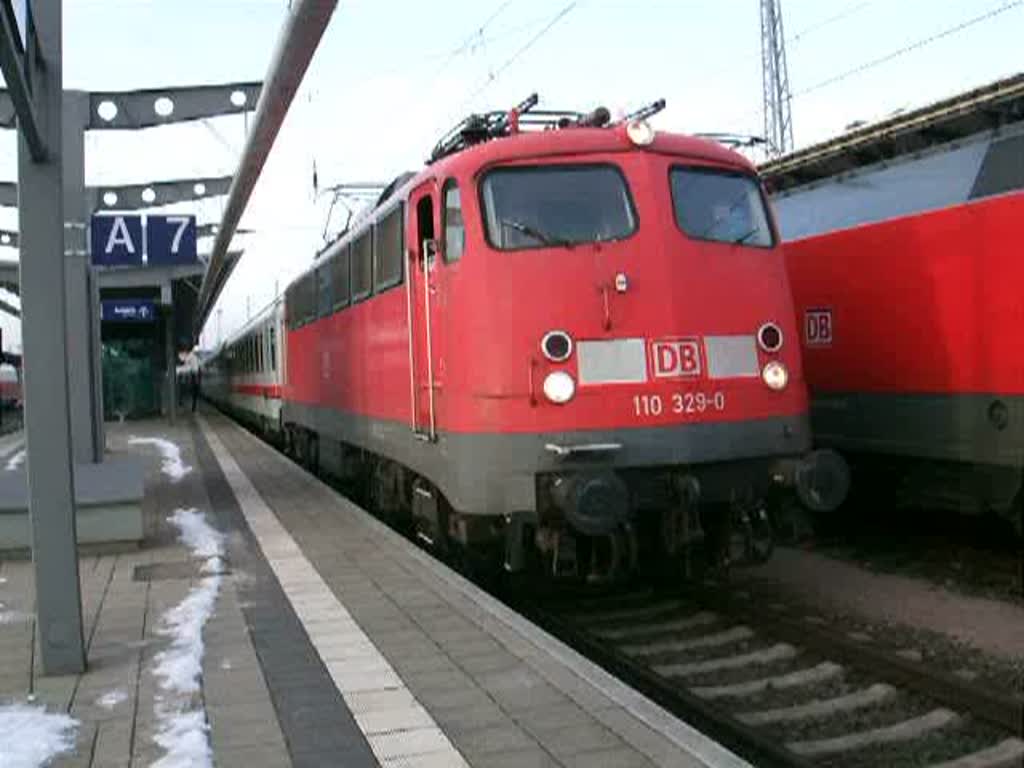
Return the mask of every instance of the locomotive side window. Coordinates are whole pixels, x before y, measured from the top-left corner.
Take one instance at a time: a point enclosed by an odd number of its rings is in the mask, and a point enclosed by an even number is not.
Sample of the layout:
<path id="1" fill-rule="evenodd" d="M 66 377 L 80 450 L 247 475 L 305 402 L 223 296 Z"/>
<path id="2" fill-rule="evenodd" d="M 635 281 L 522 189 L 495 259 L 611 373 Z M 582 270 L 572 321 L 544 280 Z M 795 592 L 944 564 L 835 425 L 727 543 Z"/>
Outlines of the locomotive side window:
<path id="1" fill-rule="evenodd" d="M 374 252 L 374 264 L 375 290 L 380 291 L 398 285 L 402 280 L 403 258 L 403 207 L 400 205 L 376 224 L 375 228 L 376 240 Z"/>
<path id="2" fill-rule="evenodd" d="M 349 263 L 350 247 L 346 246 L 334 257 L 331 267 L 332 293 L 334 302 L 333 307 L 335 311 L 347 305 L 349 301 L 350 284 Z"/>
<path id="3" fill-rule="evenodd" d="M 444 260 L 449 263 L 459 260 L 463 254 L 465 242 L 465 231 L 462 213 L 460 191 L 454 179 L 450 179 L 444 184 L 443 195 L 444 204 L 442 209 L 444 238 L 443 251 Z"/>
<path id="4" fill-rule="evenodd" d="M 333 308 L 331 290 L 331 271 L 332 265 L 329 260 L 316 269 L 317 299 L 317 317 L 325 317 L 331 314 Z"/>
<path id="5" fill-rule="evenodd" d="M 292 329 L 296 326 L 294 309 L 295 305 L 295 291 L 293 286 L 289 286 L 285 292 L 285 324 L 287 328 Z"/>
<path id="6" fill-rule="evenodd" d="M 351 297 L 353 302 L 369 295 L 371 289 L 372 237 L 372 232 L 368 230 L 361 235 L 352 245 L 351 254 Z"/>
<path id="7" fill-rule="evenodd" d="M 491 245 L 503 251 L 623 239 L 631 235 L 637 227 L 635 211 L 626 181 L 619 169 L 610 165 L 549 165 L 497 169 L 486 174 L 481 188 L 486 220 L 487 237 Z"/>
<path id="8" fill-rule="evenodd" d="M 300 320 L 303 325 L 312 321 L 316 316 L 316 286 L 313 280 L 316 275 L 312 272 L 307 272 L 302 275 L 302 280 L 299 285 L 302 287 L 299 293 L 301 300 L 300 305 L 302 309 L 302 313 Z"/>
<path id="9" fill-rule="evenodd" d="M 315 314 L 316 306 L 315 295 L 314 272 L 308 272 L 300 278 L 298 285 L 299 309 L 298 321 L 301 326 L 315 319 Z"/>
<path id="10" fill-rule="evenodd" d="M 770 247 L 775 243 L 760 185 L 754 178 L 743 174 L 710 169 L 674 167 L 670 172 L 670 185 L 677 224 L 683 232 L 692 238 L 760 247 Z"/>

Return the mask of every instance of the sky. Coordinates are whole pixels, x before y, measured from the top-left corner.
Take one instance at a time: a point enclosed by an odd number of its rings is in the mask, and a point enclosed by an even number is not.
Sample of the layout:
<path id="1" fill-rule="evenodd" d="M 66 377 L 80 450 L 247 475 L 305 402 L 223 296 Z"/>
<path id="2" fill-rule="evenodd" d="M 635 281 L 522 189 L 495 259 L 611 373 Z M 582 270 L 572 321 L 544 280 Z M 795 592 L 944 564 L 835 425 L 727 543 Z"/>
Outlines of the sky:
<path id="1" fill-rule="evenodd" d="M 627 112 L 663 96 L 669 106 L 651 121 L 658 130 L 763 134 L 759 0 L 455 0 L 340 0 L 241 223 L 255 232 L 235 239 L 247 251 L 211 315 L 201 341 L 208 347 L 241 326 L 307 266 L 323 240 L 329 195 L 314 195 L 313 167 L 321 188 L 343 182 L 388 181 L 402 171 L 418 169 L 439 135 L 470 111 L 510 107 L 536 90 L 543 106 L 585 110 L 600 105 Z M 1024 27 L 1024 0 L 782 0 L 796 146 L 829 139 L 854 121 L 880 119 L 899 109 L 914 108 L 1022 70 L 1017 50 Z M 64 87 L 112 91 L 263 79 L 287 13 L 286 0 L 64 0 Z M 124 184 L 233 173 L 244 142 L 246 121 L 238 115 L 130 133 L 93 131 L 86 136 L 87 184 Z M 0 132 L 0 180 L 16 178 L 16 152 L 12 131 Z M 196 213 L 200 223 L 219 220 L 224 198 L 169 209 Z M 21 344 L 17 322 L 2 314 L 4 347 L 11 350 Z M 16 211 L 0 208 L 0 227 L 16 227 Z M 0 246 L 0 258 L 17 258 L 16 250 Z M 1004 8 L 988 19 L 946 32 Z"/>

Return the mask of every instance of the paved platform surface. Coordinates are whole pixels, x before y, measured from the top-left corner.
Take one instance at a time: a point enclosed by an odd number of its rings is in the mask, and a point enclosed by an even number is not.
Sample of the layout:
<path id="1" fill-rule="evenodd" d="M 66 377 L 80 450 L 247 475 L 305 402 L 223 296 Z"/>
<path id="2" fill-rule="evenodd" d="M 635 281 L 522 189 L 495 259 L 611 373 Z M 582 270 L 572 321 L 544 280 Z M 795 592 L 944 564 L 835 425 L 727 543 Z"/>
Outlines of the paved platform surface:
<path id="1" fill-rule="evenodd" d="M 84 677 L 40 678 L 32 660 L 31 569 L 27 563 L 0 564 L 0 601 L 24 618 L 0 624 L 0 699 L 24 701 L 27 691 L 54 710 L 65 710 L 80 721 L 74 754 L 62 756 L 55 765 L 108 766 L 152 765 L 166 754 L 159 742 L 165 693 L 154 670 L 169 642 L 160 627 L 167 610 L 210 586 L 211 576 L 180 577 L 201 552 L 176 542 L 177 530 L 166 520 L 177 508 L 196 508 L 225 536 L 223 556 L 229 571 L 218 577 L 214 609 L 205 623 L 201 685 L 187 706 L 199 714 L 215 766 L 401 766 L 411 768 L 592 766 L 597 768 L 739 766 L 744 763 L 536 628 L 219 414 L 207 411 L 191 426 L 135 425 L 134 432 L 173 440 L 191 471 L 176 483 L 159 472 L 156 459 L 147 481 L 147 517 L 151 541 L 142 551 L 82 560 L 82 581 L 90 644 L 90 670 Z M 158 565 L 165 576 L 141 583 L 133 578 L 136 565 Z M 109 709 L 110 691 L 123 689 L 125 699 Z M 120 428 L 111 433 L 112 446 L 126 445 Z"/>

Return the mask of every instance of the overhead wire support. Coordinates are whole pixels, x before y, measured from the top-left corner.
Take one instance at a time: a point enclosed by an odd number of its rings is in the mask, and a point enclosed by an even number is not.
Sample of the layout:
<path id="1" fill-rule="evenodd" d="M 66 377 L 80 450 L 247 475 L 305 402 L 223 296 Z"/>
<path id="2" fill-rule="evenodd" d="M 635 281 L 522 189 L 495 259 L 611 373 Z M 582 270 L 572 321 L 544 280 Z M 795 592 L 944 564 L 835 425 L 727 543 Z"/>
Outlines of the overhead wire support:
<path id="1" fill-rule="evenodd" d="M 791 107 L 792 95 L 790 88 L 786 58 L 781 4 L 781 0 L 761 0 L 761 31 L 764 132 L 769 154 L 776 157 L 791 150 L 794 145 Z"/>
<path id="2" fill-rule="evenodd" d="M 47 148 L 42 138 L 32 98 L 31 90 L 25 72 L 25 53 L 17 27 L 17 22 L 11 0 L 1 0 L 0 5 L 0 67 L 7 85 L 10 98 L 17 116 L 17 121 L 33 161 L 38 163 L 47 160 Z M 30 13 L 26 22 L 28 28 L 25 34 L 35 35 Z"/>
<path id="3" fill-rule="evenodd" d="M 228 248 L 294 97 L 337 5 L 337 0 L 293 0 L 269 68 L 237 170 L 234 177 L 200 291 L 197 313 L 196 333 L 197 337 L 237 260 L 228 257 Z"/>

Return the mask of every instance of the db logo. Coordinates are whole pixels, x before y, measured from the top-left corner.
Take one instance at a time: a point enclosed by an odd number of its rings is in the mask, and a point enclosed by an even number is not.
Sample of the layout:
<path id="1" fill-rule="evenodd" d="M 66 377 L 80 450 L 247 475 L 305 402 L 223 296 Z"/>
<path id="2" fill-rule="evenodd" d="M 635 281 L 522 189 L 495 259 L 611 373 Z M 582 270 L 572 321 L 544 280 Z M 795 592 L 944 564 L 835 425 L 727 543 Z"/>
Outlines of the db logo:
<path id="1" fill-rule="evenodd" d="M 804 318 L 805 334 L 805 341 L 807 346 L 826 346 L 831 345 L 833 338 L 833 325 L 832 310 L 828 308 L 806 309 Z"/>
<path id="2" fill-rule="evenodd" d="M 676 340 L 655 341 L 651 343 L 652 368 L 655 378 L 691 377 L 699 375 L 701 371 L 699 344 L 696 339 L 680 339 Z"/>

